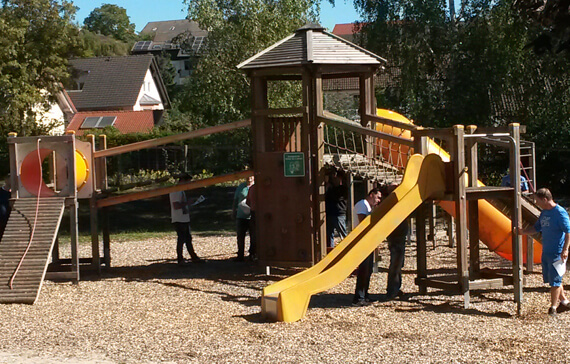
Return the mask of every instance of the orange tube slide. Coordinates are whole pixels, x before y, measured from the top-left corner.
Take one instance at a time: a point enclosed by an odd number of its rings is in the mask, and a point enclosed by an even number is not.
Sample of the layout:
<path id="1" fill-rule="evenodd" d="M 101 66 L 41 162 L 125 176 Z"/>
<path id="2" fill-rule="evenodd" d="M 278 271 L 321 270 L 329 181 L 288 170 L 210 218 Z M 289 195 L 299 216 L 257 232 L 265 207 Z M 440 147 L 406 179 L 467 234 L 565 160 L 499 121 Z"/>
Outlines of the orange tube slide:
<path id="1" fill-rule="evenodd" d="M 479 200 L 479 238 L 489 249 L 505 259 L 512 260 L 512 251 L 511 220 L 498 210 L 486 200 Z M 405 168 L 406 164 L 409 147 L 383 141 L 378 145 L 384 158 L 399 167 Z M 380 123 L 376 123 L 376 130 L 405 138 L 411 139 L 411 132 L 407 130 Z M 408 124 L 412 124 L 412 122 L 404 116 L 393 111 L 382 109 L 377 109 L 377 116 Z M 430 139 L 428 145 L 428 152 L 438 154 L 444 162 L 448 162 L 450 158 L 449 154 Z M 438 203 L 446 212 L 455 217 L 455 206 L 453 201 L 439 201 Z M 541 259 L 542 247 L 540 243 L 534 240 L 533 246 L 534 252 L 534 263 L 540 263 Z M 527 244 L 523 244 L 523 261 L 526 262 L 527 252 Z M 480 181 L 478 185 L 483 185 Z"/>

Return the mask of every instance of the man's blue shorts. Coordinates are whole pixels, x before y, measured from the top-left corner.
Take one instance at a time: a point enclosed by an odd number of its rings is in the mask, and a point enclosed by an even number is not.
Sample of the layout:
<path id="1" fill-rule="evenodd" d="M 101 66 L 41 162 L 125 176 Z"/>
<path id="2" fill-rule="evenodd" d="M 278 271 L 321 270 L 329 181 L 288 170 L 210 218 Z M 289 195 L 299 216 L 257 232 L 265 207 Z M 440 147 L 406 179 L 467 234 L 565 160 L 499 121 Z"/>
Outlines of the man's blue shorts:
<path id="1" fill-rule="evenodd" d="M 542 256 L 542 271 L 544 283 L 548 283 L 552 287 L 557 287 L 561 286 L 562 282 L 562 276 L 558 274 L 556 270 L 553 265 L 554 261 L 560 259 L 560 256 L 548 257 Z"/>

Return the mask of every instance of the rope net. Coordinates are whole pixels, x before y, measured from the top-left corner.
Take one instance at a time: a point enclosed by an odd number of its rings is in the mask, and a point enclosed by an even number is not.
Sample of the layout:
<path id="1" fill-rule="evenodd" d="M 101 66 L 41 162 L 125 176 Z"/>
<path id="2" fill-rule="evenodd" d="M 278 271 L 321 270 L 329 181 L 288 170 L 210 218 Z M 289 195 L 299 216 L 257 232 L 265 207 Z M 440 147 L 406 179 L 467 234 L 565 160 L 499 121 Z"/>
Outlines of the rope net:
<path id="1" fill-rule="evenodd" d="M 325 149 L 324 164 L 351 174 L 357 177 L 373 181 L 379 184 L 399 183 L 408 160 L 413 150 L 407 146 L 357 132 L 336 126 L 329 125 L 324 123 L 324 145 Z M 360 123 L 352 122 L 351 123 L 360 127 Z"/>

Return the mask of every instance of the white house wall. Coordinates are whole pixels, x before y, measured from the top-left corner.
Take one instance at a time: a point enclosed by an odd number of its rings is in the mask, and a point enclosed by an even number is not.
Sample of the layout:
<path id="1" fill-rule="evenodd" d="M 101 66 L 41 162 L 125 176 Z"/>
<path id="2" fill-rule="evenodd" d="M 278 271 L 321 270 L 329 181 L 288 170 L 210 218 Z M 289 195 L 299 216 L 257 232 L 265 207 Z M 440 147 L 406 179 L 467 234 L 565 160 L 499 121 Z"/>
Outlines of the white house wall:
<path id="1" fill-rule="evenodd" d="M 152 110 L 163 110 L 164 108 L 158 89 L 149 68 L 145 76 L 144 82 L 142 86 L 138 96 L 137 101 L 133 108 L 133 111 Z M 157 105 L 141 105 L 140 103 L 141 99 L 145 94 L 161 102 Z"/>

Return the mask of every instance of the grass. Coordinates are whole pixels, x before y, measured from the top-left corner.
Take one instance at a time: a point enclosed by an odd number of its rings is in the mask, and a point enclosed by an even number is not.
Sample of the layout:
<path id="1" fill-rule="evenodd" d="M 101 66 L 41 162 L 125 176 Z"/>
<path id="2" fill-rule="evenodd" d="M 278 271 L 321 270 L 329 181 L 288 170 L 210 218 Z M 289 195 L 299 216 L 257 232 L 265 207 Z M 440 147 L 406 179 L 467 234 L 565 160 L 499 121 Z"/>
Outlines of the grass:
<path id="1" fill-rule="evenodd" d="M 108 208 L 110 232 L 112 241 L 134 241 L 175 235 L 170 219 L 170 208 L 168 195 L 125 203 Z M 186 192 L 189 199 L 194 199 L 203 194 L 207 199 L 190 210 L 192 233 L 199 236 L 224 235 L 230 235 L 235 233 L 235 224 L 231 215 L 233 198 L 235 187 L 231 186 L 211 186 Z M 89 205 L 87 200 L 81 200 L 79 206 L 79 242 L 91 242 Z M 60 237 L 62 242 L 69 239 L 69 218 L 67 212 L 62 221 L 60 229 Z M 101 214 L 99 214 L 99 226 L 101 226 Z M 101 237 L 101 227 L 99 233 Z"/>

